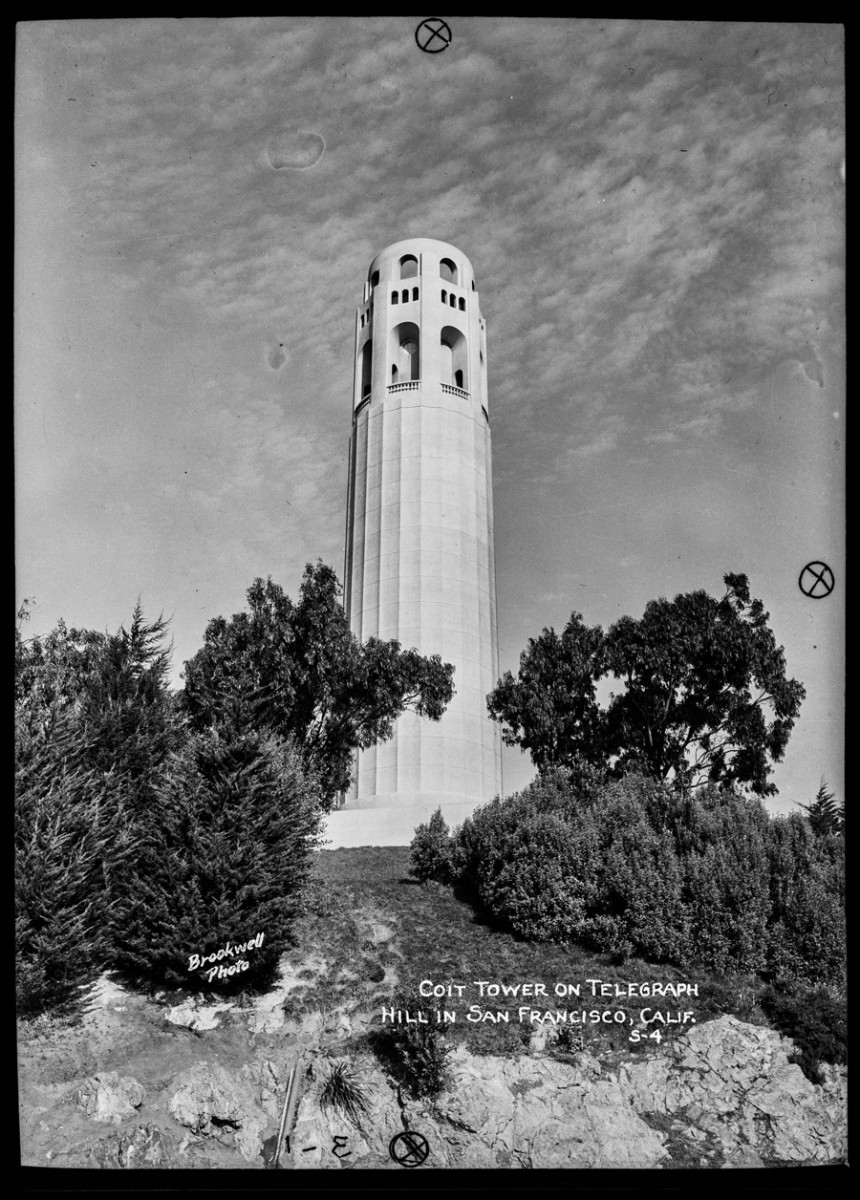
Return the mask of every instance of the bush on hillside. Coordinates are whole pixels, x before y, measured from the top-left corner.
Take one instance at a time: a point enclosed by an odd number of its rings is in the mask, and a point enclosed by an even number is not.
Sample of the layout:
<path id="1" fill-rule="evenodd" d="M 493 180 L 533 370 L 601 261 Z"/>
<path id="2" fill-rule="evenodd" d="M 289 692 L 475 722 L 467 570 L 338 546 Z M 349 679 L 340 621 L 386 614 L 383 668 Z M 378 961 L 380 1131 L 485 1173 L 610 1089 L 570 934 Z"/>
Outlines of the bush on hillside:
<path id="1" fill-rule="evenodd" d="M 764 973 L 796 981 L 840 983 L 844 975 L 844 862 L 841 837 L 814 835 L 805 818 L 772 819 L 760 801 L 714 785 L 686 794 L 634 773 L 597 789 L 577 790 L 563 774 L 546 775 L 516 796 L 480 807 L 453 836 L 433 843 L 437 864 L 444 861 L 451 876 L 472 884 L 489 910 L 523 936 L 543 941 L 584 942 L 621 960 L 632 954 L 724 973 Z M 427 854 L 427 835 L 418 853 Z"/>
<path id="2" fill-rule="evenodd" d="M 458 865 L 460 881 L 480 888 L 483 882 L 491 880 L 504 865 L 510 839 L 516 836 L 520 823 L 537 814 L 556 815 L 568 821 L 580 799 L 563 771 L 555 771 L 542 776 L 523 791 L 504 799 L 497 796 L 487 804 L 477 808 L 459 829 L 454 839 L 453 861 Z"/>
<path id="3" fill-rule="evenodd" d="M 536 812 L 523 818 L 506 836 L 499 834 L 493 845 L 493 854 L 478 872 L 478 890 L 481 900 L 494 915 L 509 921 L 516 933 L 533 940 L 564 942 L 583 935 L 588 902 L 593 891 L 589 886 L 589 866 L 593 860 L 594 839 L 589 837 L 590 830 L 576 831 L 559 816 L 550 812 Z"/>
<path id="4" fill-rule="evenodd" d="M 634 952 L 656 961 L 686 961 L 690 951 L 690 920 L 683 894 L 683 873 L 669 832 L 655 827 L 649 819 L 648 803 L 654 784 L 640 777 L 631 777 L 623 783 L 609 784 L 588 812 L 586 820 L 591 824 L 597 843 L 593 871 L 596 896 L 584 931 L 590 943 L 622 960 Z"/>
<path id="5" fill-rule="evenodd" d="M 391 1002 L 392 1007 L 404 1015 L 408 1013 L 414 1022 L 399 1022 L 387 1023 L 373 1033 L 372 1044 L 378 1058 L 392 1073 L 395 1079 L 416 1098 L 435 1096 L 444 1089 L 450 1078 L 450 1046 L 440 1026 L 436 1024 L 425 1000 L 413 989 L 400 992 Z M 424 1014 L 427 1022 L 418 1020 L 418 1014 Z"/>
<path id="6" fill-rule="evenodd" d="M 24 640 L 16 629 L 15 667 L 16 805 L 16 931 L 18 1002 L 20 1011 L 33 1014 L 47 1008 L 69 1008 L 81 997 L 81 988 L 107 961 L 116 876 L 133 839 L 137 819 L 149 812 L 153 783 L 171 749 L 181 745 L 185 732 L 167 688 L 169 651 L 164 645 L 167 624 L 161 619 L 148 624 L 136 605 L 130 625 L 113 635 L 67 628 L 62 621 L 47 637 Z"/>
<path id="7" fill-rule="evenodd" d="M 698 959 L 708 968 L 722 973 L 760 971 L 766 966 L 769 921 L 771 912 L 768 846 L 770 820 L 761 800 L 742 797 L 730 790 L 712 786 L 702 790 L 687 811 L 687 822 L 676 835 L 685 877 L 685 903 L 690 915 L 692 941 Z"/>
<path id="8" fill-rule="evenodd" d="M 847 1006 L 845 1000 L 834 998 L 827 990 L 784 986 L 778 989 L 770 985 L 765 991 L 760 1004 L 773 1025 L 779 1032 L 795 1041 L 798 1051 L 791 1059 L 800 1065 L 806 1076 L 815 1084 L 822 1083 L 821 1063 L 842 1064 L 847 1063 Z"/>
<path id="9" fill-rule="evenodd" d="M 452 861 L 453 844 L 447 823 L 442 815 L 441 808 L 437 808 L 427 824 L 421 824 L 416 828 L 411 847 L 411 873 L 422 882 L 433 881 L 444 883 L 451 883 L 455 881 L 455 873 Z"/>
<path id="10" fill-rule="evenodd" d="M 116 821 L 110 818 L 109 782 L 76 760 L 68 735 L 57 739 L 68 753 L 58 758 L 55 745 L 30 747 L 26 755 L 27 769 L 18 772 L 15 802 L 15 894 L 16 998 L 19 1015 L 32 1016 L 50 1008 L 73 1011 L 81 997 L 81 989 L 97 975 L 106 954 L 105 932 L 107 911 L 104 865 L 119 835 Z"/>
<path id="11" fill-rule="evenodd" d="M 152 808 L 138 825 L 138 840 L 125 855 L 123 878 L 111 923 L 112 963 L 143 983 L 231 993 L 270 986 L 297 913 L 319 824 L 317 784 L 304 775 L 295 752 L 276 739 L 247 733 L 228 740 L 212 732 L 191 737 L 186 747 L 174 756 L 155 790 Z M 262 933 L 262 945 L 205 963 L 201 960 L 223 949 L 244 945 Z M 249 966 L 226 974 L 241 961 Z"/>

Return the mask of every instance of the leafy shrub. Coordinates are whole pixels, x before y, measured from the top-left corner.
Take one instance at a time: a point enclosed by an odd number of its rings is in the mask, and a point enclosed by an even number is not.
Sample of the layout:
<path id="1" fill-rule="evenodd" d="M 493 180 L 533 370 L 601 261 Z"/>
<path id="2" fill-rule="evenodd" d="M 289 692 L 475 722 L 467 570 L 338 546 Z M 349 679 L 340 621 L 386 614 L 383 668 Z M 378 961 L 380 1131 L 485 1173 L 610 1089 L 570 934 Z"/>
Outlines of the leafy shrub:
<path id="1" fill-rule="evenodd" d="M 678 837 L 684 858 L 686 897 L 691 916 L 691 933 L 697 956 L 706 967 L 724 973 L 761 970 L 766 964 L 767 928 L 771 910 L 767 846 L 770 820 L 761 800 L 744 798 L 729 790 L 712 786 L 702 790 L 686 813 L 687 820 Z"/>
<path id="2" fill-rule="evenodd" d="M 554 1042 L 554 1048 L 563 1055 L 571 1055 L 582 1053 L 585 1048 L 585 1035 L 584 1030 L 589 1027 L 580 1027 L 564 1024 L 559 1027 Z"/>
<path id="3" fill-rule="evenodd" d="M 805 817 L 771 818 L 760 801 L 714 785 L 686 794 L 634 773 L 618 781 L 576 792 L 566 776 L 556 773 L 540 779 L 519 794 L 478 808 L 443 848 L 453 874 L 472 883 L 488 909 L 523 936 L 543 941 L 585 942 L 621 961 L 633 954 L 722 973 L 761 973 L 811 983 L 840 981 L 844 975 L 845 950 L 843 838 L 814 832 Z"/>
<path id="4" fill-rule="evenodd" d="M 799 1052 L 791 1059 L 799 1064 L 807 1077 L 815 1084 L 823 1082 L 820 1066 L 822 1062 L 841 1064 L 847 1063 L 847 1007 L 844 999 L 836 999 L 825 989 L 779 989 L 770 985 L 762 996 L 761 1005 L 775 1027 L 779 1032 L 795 1041 Z"/>
<path id="5" fill-rule="evenodd" d="M 583 931 L 590 943 L 622 960 L 634 952 L 659 961 L 684 961 L 689 953 L 689 916 L 683 901 L 683 875 L 669 831 L 655 828 L 648 807 L 655 794 L 661 797 L 661 789 L 641 777 L 631 776 L 622 783 L 611 783 L 594 802 L 585 819 L 592 825 L 596 846 L 593 857 L 594 899 Z"/>
<path id="6" fill-rule="evenodd" d="M 401 1084 L 416 1098 L 435 1096 L 444 1089 L 449 1079 L 450 1046 L 440 1028 L 426 1011 L 426 1001 L 414 990 L 399 993 L 391 1002 L 391 1006 L 414 1017 L 421 1012 L 427 1016 L 427 1023 L 387 1023 L 377 1032 L 372 1040 L 377 1055 Z"/>
<path id="7" fill-rule="evenodd" d="M 503 800 L 499 797 L 476 809 L 455 834 L 452 858 L 460 879 L 479 887 L 493 878 L 504 865 L 506 854 L 521 822 L 537 815 L 556 815 L 567 820 L 577 806 L 577 798 L 564 772 L 556 771 L 541 777 L 523 791 Z"/>
<path id="8" fill-rule="evenodd" d="M 495 915 L 504 917 L 521 936 L 542 941 L 568 941 L 582 932 L 589 892 L 588 880 L 594 839 L 578 835 L 563 819 L 553 813 L 537 812 L 523 819 L 505 835 L 499 833 L 493 843 L 492 853 L 479 871 L 478 891 L 483 902 Z"/>
<path id="9" fill-rule="evenodd" d="M 814 864 L 808 877 L 798 884 L 792 902 L 771 929 L 768 951 L 768 973 L 774 978 L 786 978 L 810 984 L 829 982 L 840 983 L 844 981 L 846 964 L 846 931 L 844 901 L 844 861 L 832 862 L 823 859 Z"/>
<path id="10" fill-rule="evenodd" d="M 439 807 L 433 814 L 427 824 L 421 824 L 417 827 L 410 849 L 411 873 L 421 881 L 437 881 L 443 883 L 450 883 L 454 881 L 454 873 L 452 869 L 452 852 L 453 846 L 449 833 L 449 828 Z"/>

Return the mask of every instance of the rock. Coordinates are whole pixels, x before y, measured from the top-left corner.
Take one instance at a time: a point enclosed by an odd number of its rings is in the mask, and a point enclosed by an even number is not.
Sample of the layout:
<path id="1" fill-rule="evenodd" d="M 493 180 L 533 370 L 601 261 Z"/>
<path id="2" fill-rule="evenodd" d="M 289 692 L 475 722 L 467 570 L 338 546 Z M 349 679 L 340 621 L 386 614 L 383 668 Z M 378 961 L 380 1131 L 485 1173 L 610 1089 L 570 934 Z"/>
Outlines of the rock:
<path id="1" fill-rule="evenodd" d="M 544 1056 L 474 1057 L 461 1045 L 451 1046 L 449 1085 L 431 1102 L 399 1095 L 372 1055 L 350 1056 L 368 1105 L 357 1117 L 320 1102 L 329 1072 L 315 1054 L 304 1053 L 304 1065 L 316 1064 L 315 1073 L 304 1075 L 289 1149 L 282 1154 L 281 1166 L 300 1169 L 395 1168 L 389 1150 L 392 1139 L 407 1128 L 425 1136 L 430 1147 L 428 1166 L 493 1170 L 500 1167 L 601 1167 L 658 1168 L 670 1165 L 667 1137 L 684 1150 L 684 1162 L 702 1154 L 705 1166 L 758 1167 L 772 1163 L 829 1163 L 844 1158 L 846 1133 L 846 1073 L 838 1067 L 824 1067 L 822 1085 L 813 1085 L 790 1059 L 795 1045 L 771 1030 L 724 1017 L 677 1033 L 655 1052 L 623 1063 L 611 1072 L 585 1052 L 566 1062 Z M 158 1127 L 135 1122 L 104 1138 L 92 1154 L 102 1167 L 225 1166 L 235 1155 L 260 1167 L 264 1138 L 276 1135 L 291 1057 L 287 1041 L 332 1047 L 361 1024 L 361 1014 L 339 1008 L 289 1021 L 269 1059 L 259 1056 L 237 1070 L 204 1061 L 174 1076 L 166 1095 L 169 1112 L 184 1128 L 182 1146 Z M 91 1076 L 77 1092 L 77 1102 L 95 1121 L 120 1122 L 134 1115 L 147 1096 L 138 1081 L 114 1072 Z"/>
<path id="2" fill-rule="evenodd" d="M 275 1032 L 284 1027 L 286 1019 L 284 1004 L 289 988 L 282 978 L 281 983 L 271 991 L 254 999 L 248 1023 L 249 1030 L 253 1033 L 264 1033 Z"/>
<path id="3" fill-rule="evenodd" d="M 615 1080 L 597 1080 L 588 1089 L 571 1078 L 569 1086 L 561 1088 L 556 1101 L 552 1094 L 555 1089 L 549 1080 L 542 1090 L 527 1095 L 529 1124 L 538 1126 L 530 1145 L 531 1160 L 533 1167 L 657 1167 L 667 1156 L 663 1136 L 646 1124 L 634 1110 L 620 1085 Z M 526 1123 L 521 1115 L 515 1123 L 514 1136 L 518 1141 Z M 537 1106 L 541 1100 L 548 1111 L 545 1117 Z"/>
<path id="4" fill-rule="evenodd" d="M 765 1164 L 753 1148 L 747 1145 L 739 1145 L 727 1156 L 722 1164 L 724 1168 L 764 1168 Z"/>
<path id="5" fill-rule="evenodd" d="M 289 1071 L 289 1066 L 282 1070 L 274 1060 L 266 1060 L 245 1065 L 240 1072 L 240 1079 L 247 1082 L 253 1089 L 255 1098 L 268 1116 L 275 1120 L 279 1120 L 284 1088 Z"/>
<path id="6" fill-rule="evenodd" d="M 784 1061 L 765 1079 L 761 1079 L 745 1094 L 741 1108 L 741 1116 L 761 1156 L 782 1161 L 825 1163 L 841 1157 L 847 1152 L 842 1097 L 829 1095 L 827 1091 L 809 1081 L 797 1065 Z"/>
<path id="7" fill-rule="evenodd" d="M 120 1077 L 117 1072 L 106 1072 L 89 1077 L 77 1092 L 77 1101 L 87 1115 L 97 1121 L 107 1123 L 119 1123 L 128 1116 L 134 1115 L 136 1109 L 142 1105 L 146 1097 L 145 1089 L 132 1077 Z"/>
<path id="8" fill-rule="evenodd" d="M 92 1156 L 101 1167 L 106 1169 L 127 1168 L 168 1168 L 174 1166 L 177 1149 L 174 1139 L 154 1125 L 140 1125 L 134 1132 L 113 1135 L 103 1139 L 91 1150 Z"/>
<path id="9" fill-rule="evenodd" d="M 181 1123 L 196 1133 L 208 1133 L 212 1127 L 213 1117 L 218 1126 L 230 1123 L 238 1125 L 244 1112 L 244 1103 L 232 1080 L 220 1066 L 203 1061 L 177 1076 L 173 1082 L 175 1089 L 168 1103 L 169 1112 Z"/>
<path id="10" fill-rule="evenodd" d="M 516 1106 L 516 1099 L 503 1075 L 505 1060 L 494 1058 L 474 1058 L 461 1052 L 452 1056 L 452 1083 L 437 1099 L 437 1110 L 447 1123 L 459 1130 L 478 1135 L 484 1142 L 495 1143 L 511 1148 L 510 1131 Z"/>
<path id="11" fill-rule="evenodd" d="M 282 1029 L 285 1023 L 285 1013 L 282 1006 L 274 1006 L 270 1008 L 261 1008 L 252 1012 L 248 1022 L 248 1028 L 251 1033 L 272 1033 Z"/>
<path id="12" fill-rule="evenodd" d="M 825 1073 L 825 1085 L 814 1086 L 787 1057 L 794 1051 L 794 1044 L 770 1029 L 748 1025 L 729 1015 L 688 1030 L 672 1047 L 669 1055 L 640 1063 L 623 1065 L 618 1074 L 621 1084 L 637 1111 L 672 1112 L 686 1108 L 688 1120 L 718 1138 L 727 1157 L 745 1153 L 744 1146 L 757 1157 L 796 1162 L 831 1162 L 844 1155 L 846 1114 L 844 1080 L 834 1069 Z"/>
<path id="13" fill-rule="evenodd" d="M 638 1116 L 617 1081 L 597 1078 L 591 1060 L 581 1066 L 533 1059 L 474 1058 L 460 1049 L 451 1056 L 454 1064 L 452 1084 L 437 1098 L 440 1134 L 448 1143 L 456 1166 L 500 1166 L 500 1155 L 507 1155 L 519 1165 L 536 1168 L 564 1167 L 657 1166 L 666 1156 L 663 1139 Z M 424 1133 L 424 1122 L 413 1126 Z"/>
<path id="14" fill-rule="evenodd" d="M 658 1113 L 671 1112 L 680 1106 L 681 1097 L 678 1089 L 669 1086 L 670 1072 L 670 1063 L 665 1056 L 651 1058 L 643 1062 L 621 1064 L 618 1073 L 619 1084 L 637 1113 L 654 1112 Z"/>
<path id="15" fill-rule="evenodd" d="M 218 1014 L 229 1010 L 235 1007 L 235 1003 L 227 1003 L 205 1006 L 192 1002 L 187 1004 L 176 1006 L 170 1009 L 166 1016 L 166 1020 L 173 1024 L 196 1030 L 214 1029 L 220 1025 Z"/>
<path id="16" fill-rule="evenodd" d="M 194 1133 L 215 1139 L 236 1147 L 246 1160 L 253 1161 L 259 1156 L 268 1119 L 265 1113 L 258 1108 L 248 1086 L 244 1086 L 217 1064 L 210 1064 L 204 1061 L 175 1077 L 173 1081 L 173 1092 L 167 1106 L 171 1115 Z"/>
<path id="17" fill-rule="evenodd" d="M 139 1126 L 132 1134 L 121 1136 L 118 1151 L 119 1166 L 127 1168 L 152 1168 L 169 1166 L 175 1151 L 175 1142 L 167 1133 L 151 1125 Z"/>

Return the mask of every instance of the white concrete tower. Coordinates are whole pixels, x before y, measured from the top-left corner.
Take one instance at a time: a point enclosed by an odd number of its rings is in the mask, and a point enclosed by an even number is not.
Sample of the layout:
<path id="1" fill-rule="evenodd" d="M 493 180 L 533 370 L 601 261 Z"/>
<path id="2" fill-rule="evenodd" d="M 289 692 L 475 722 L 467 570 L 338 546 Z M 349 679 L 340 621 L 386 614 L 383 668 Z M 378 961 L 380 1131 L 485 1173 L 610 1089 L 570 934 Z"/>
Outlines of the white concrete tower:
<path id="1" fill-rule="evenodd" d="M 451 825 L 501 791 L 501 745 L 499 729 L 487 714 L 486 697 L 498 682 L 498 662 L 489 412 L 487 392 L 486 337 L 472 265 L 456 247 L 437 240 L 418 238 L 394 243 L 373 259 L 356 319 L 356 348 L 345 551 L 344 603 L 352 631 L 360 638 L 392 639 L 455 664 L 455 696 L 439 723 L 406 712 L 396 723 L 394 739 L 359 753 L 353 786 L 338 817 L 344 844 L 402 844 L 410 840 L 415 826 L 440 806 Z"/>

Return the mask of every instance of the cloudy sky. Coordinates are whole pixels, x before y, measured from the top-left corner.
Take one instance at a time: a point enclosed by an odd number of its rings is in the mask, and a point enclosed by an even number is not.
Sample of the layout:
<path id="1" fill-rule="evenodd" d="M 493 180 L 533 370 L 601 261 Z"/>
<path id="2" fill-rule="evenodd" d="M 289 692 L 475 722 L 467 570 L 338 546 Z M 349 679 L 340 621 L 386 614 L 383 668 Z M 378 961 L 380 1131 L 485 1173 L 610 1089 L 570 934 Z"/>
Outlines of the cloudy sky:
<path id="1" fill-rule="evenodd" d="M 419 235 L 453 242 L 473 261 L 488 331 L 501 667 L 515 669 L 526 639 L 580 611 L 590 625 L 641 614 L 647 600 L 700 588 L 720 595 L 725 572 L 746 572 L 808 697 L 776 780 L 781 811 L 812 798 L 823 775 L 842 797 L 844 570 L 843 32 L 839 25 L 449 18 L 454 40 L 441 54 L 422 54 L 414 39 L 418 18 L 112 19 L 20 23 L 17 50 L 16 502 L 17 597 L 35 600 L 29 633 L 45 633 L 57 623 L 116 630 L 140 596 L 146 614 L 172 617 L 176 681 L 212 616 L 240 611 L 250 581 L 269 574 L 295 596 L 305 562 L 321 558 L 342 574 L 354 321 L 370 259 L 390 242 Z M 837 580 L 830 598 L 806 599 L 797 578 L 810 559 L 828 562 Z M 531 778 L 529 762 L 506 750 L 505 791 Z"/>

